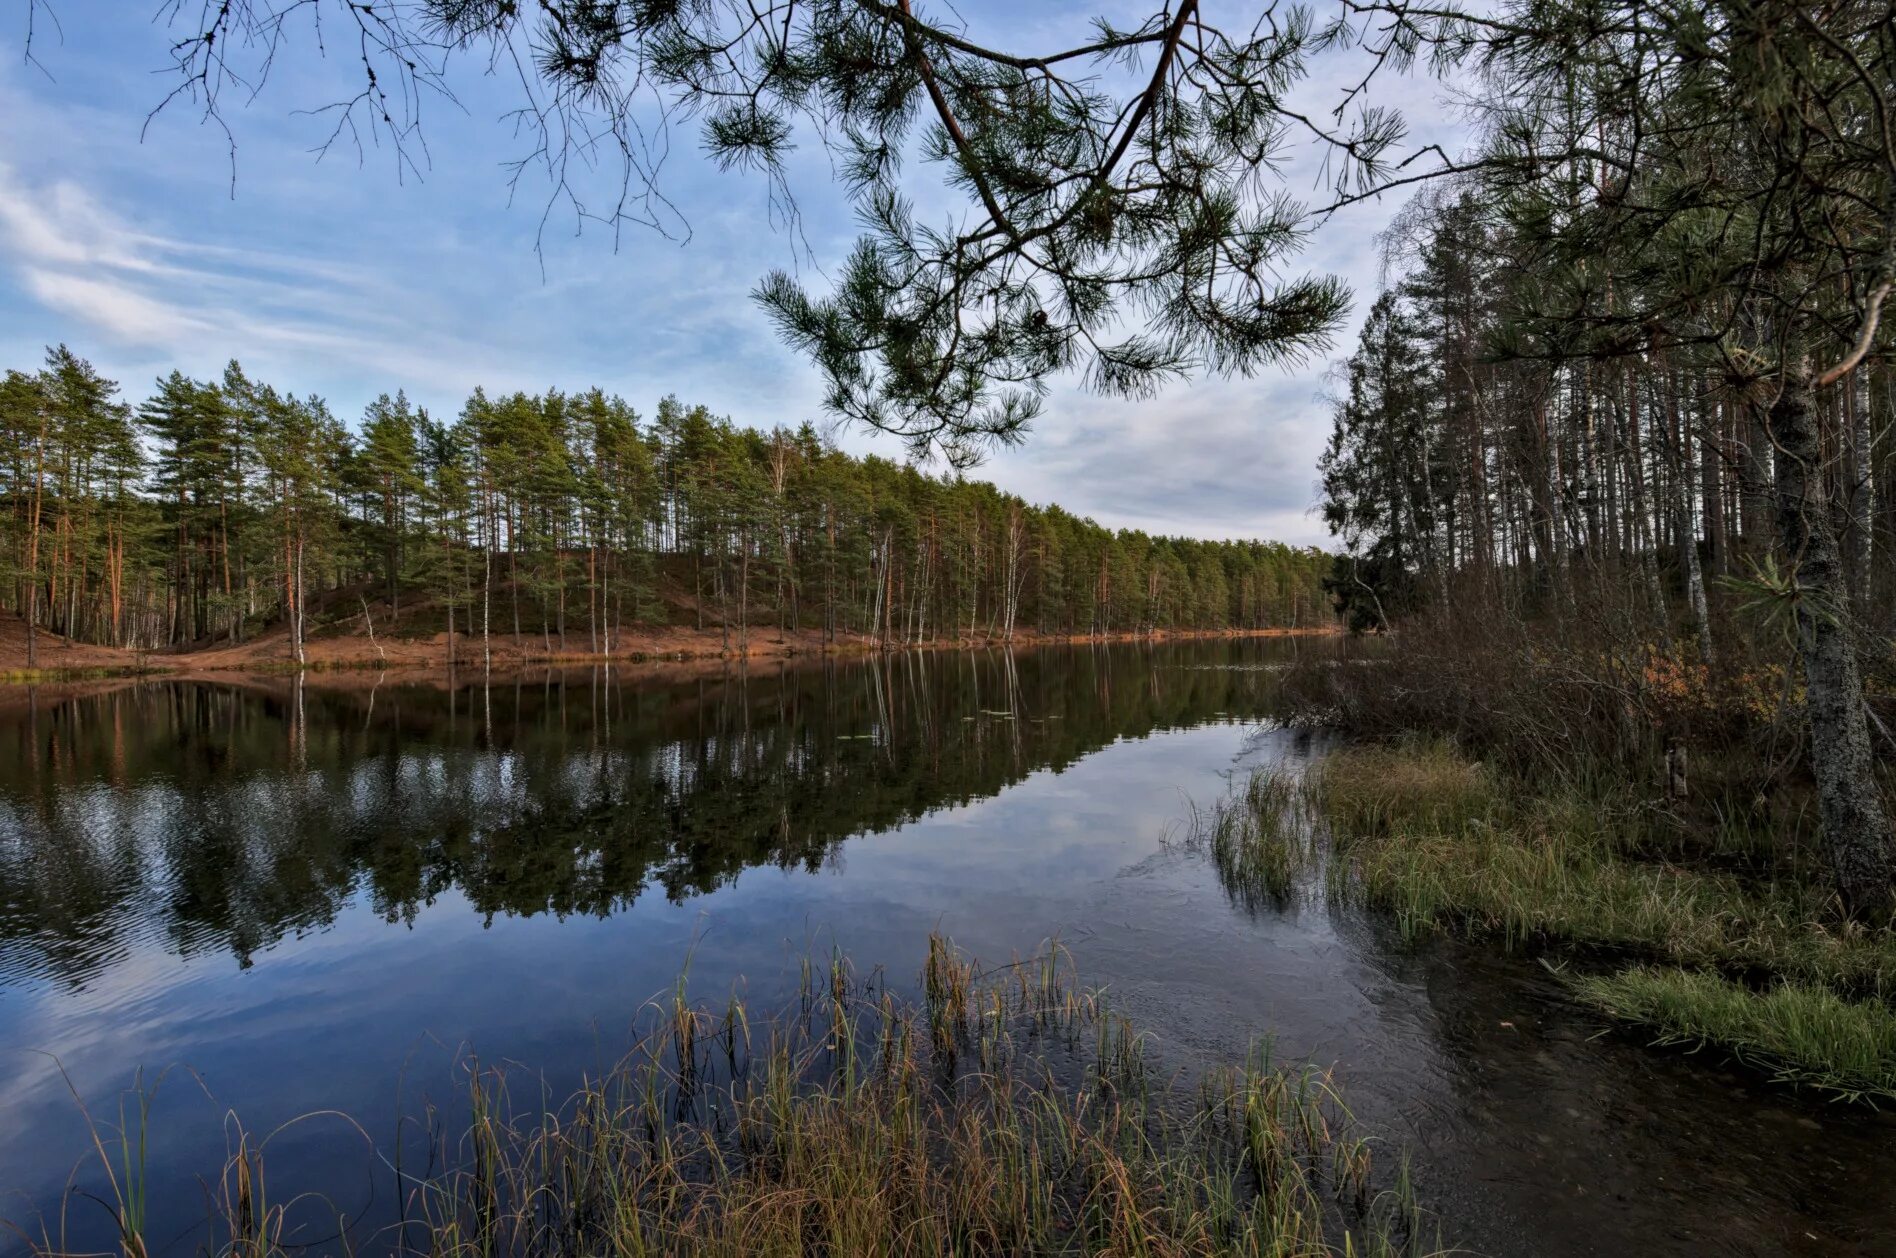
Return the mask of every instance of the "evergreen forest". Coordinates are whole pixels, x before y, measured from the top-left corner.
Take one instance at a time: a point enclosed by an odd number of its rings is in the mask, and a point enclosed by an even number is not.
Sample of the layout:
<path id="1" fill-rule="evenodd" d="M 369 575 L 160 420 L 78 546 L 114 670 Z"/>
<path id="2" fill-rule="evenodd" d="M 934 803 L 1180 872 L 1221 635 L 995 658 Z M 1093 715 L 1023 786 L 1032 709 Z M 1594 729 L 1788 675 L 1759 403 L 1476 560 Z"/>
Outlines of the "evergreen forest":
<path id="1" fill-rule="evenodd" d="M 84 359 L 60 345 L 37 371 L 9 370 L 0 389 L 6 607 L 39 629 L 76 641 L 153 651 L 205 648 L 287 629 L 286 653 L 301 659 L 306 636 L 327 624 L 488 642 L 495 635 L 536 638 L 548 652 L 610 654 L 640 625 L 718 630 L 727 649 L 748 651 L 753 630 L 803 630 L 892 646 L 951 640 L 1312 626 L 1328 623 L 1324 554 L 1271 542 L 1212 542 L 1105 528 L 1053 505 L 1033 506 L 982 481 L 840 450 L 813 426 L 752 428 L 667 396 L 648 417 L 603 390 L 491 396 L 477 387 L 453 419 L 437 419 L 399 393 L 379 396 L 352 427 L 323 401 L 253 379 L 234 361 L 213 381 L 170 372 L 135 404 Z"/>

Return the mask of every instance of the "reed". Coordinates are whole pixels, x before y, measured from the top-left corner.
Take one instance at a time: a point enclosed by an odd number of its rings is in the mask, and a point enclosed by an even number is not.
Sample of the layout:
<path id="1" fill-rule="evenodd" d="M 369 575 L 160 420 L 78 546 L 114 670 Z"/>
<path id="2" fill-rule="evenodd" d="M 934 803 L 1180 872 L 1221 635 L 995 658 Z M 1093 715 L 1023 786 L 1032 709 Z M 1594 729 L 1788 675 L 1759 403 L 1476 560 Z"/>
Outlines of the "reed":
<path id="1" fill-rule="evenodd" d="M 988 971 L 935 936 L 914 997 L 858 976 L 842 956 L 804 967 L 800 993 L 768 1018 L 733 1000 L 716 1007 L 690 1002 L 682 987 L 656 1002 L 631 1053 L 558 1105 L 519 1102 L 508 1070 L 469 1063 L 467 1123 L 440 1143 L 430 1174 L 397 1173 L 400 1230 L 349 1237 L 337 1250 L 401 1248 L 437 1255 L 924 1255 L 1415 1255 L 1437 1248 L 1402 1171 L 1379 1192 L 1370 1154 L 1326 1072 L 1275 1061 L 1266 1048 L 1189 1086 L 1154 1071 L 1143 1038 L 1095 992 L 1079 986 L 1059 951 Z M 291 1247 L 256 1214 L 264 1171 L 259 1147 L 245 1142 L 224 1172 L 212 1224 L 221 1252 L 264 1258 Z M 143 1237 L 129 1234 L 121 1250 L 140 1254 Z M 43 1233 L 39 1254 L 65 1252 Z"/>
<path id="2" fill-rule="evenodd" d="M 1191 804 L 1182 846 L 1207 853 L 1227 894 L 1248 912 L 1287 908 L 1299 900 L 1320 864 L 1321 848 L 1300 803 L 1298 779 L 1287 769 L 1279 766 L 1254 770 L 1240 789 L 1204 808 Z"/>

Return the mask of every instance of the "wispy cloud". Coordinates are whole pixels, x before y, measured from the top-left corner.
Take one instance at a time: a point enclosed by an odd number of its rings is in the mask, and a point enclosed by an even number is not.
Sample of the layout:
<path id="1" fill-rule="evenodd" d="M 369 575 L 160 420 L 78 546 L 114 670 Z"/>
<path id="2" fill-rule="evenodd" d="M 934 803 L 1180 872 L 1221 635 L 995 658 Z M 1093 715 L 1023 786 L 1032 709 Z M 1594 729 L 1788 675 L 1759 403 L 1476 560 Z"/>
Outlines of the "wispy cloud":
<path id="1" fill-rule="evenodd" d="M 802 237 L 772 229 L 763 188 L 682 158 L 683 135 L 666 186 L 694 228 L 688 247 L 633 231 L 614 250 L 601 232 L 568 242 L 556 223 L 536 256 L 537 210 L 508 202 L 503 171 L 486 154 L 504 153 L 501 87 L 471 82 L 466 115 L 436 116 L 430 142 L 437 162 L 420 183 L 310 159 L 305 123 L 264 105 L 244 113 L 235 199 L 222 138 L 170 116 L 150 145 L 137 142 L 162 41 L 118 22 L 109 0 L 72 0 L 71 25 L 93 22 L 103 33 L 46 55 L 57 81 L 24 73 L 0 51 L 0 365 L 28 365 L 47 342 L 66 339 L 137 393 L 146 379 L 174 366 L 208 375 L 230 356 L 286 389 L 324 392 L 346 417 L 379 392 L 400 387 L 437 411 L 453 411 L 475 383 L 491 389 L 606 386 L 645 408 L 670 391 L 760 426 L 820 418 L 816 374 L 778 341 L 748 291 L 769 268 L 798 264 L 817 288 L 854 237 L 854 225 L 832 189 L 827 158 L 812 148 L 792 160 L 805 214 Z M 998 456 L 976 473 L 1037 501 L 1054 501 L 1106 524 L 1169 532 L 1323 540 L 1311 515 L 1315 462 L 1328 430 L 1320 361 L 1250 380 L 1204 380 L 1141 403 L 1099 398 L 1061 381 L 1027 446 Z M 1343 274 L 1365 305 L 1380 273 L 1374 239 L 1404 197 L 1350 209 L 1320 232 L 1295 268 Z M 972 21 L 984 38 L 1048 45 L 1069 34 L 1085 13 L 975 2 Z M 1415 123 L 1418 141 L 1456 142 L 1464 124 L 1436 106 L 1440 93 L 1428 82 L 1391 80 L 1375 89 Z M 1322 167 L 1306 154 L 1285 165 L 1285 187 L 1315 199 Z M 1351 75 L 1341 62 L 1323 62 L 1307 91 L 1328 100 Z M 900 456 L 897 443 L 852 431 L 845 445 Z M 1347 351 L 1354 321 L 1335 348 Z"/>
<path id="2" fill-rule="evenodd" d="M 462 390 L 486 355 L 479 344 L 441 335 L 416 321 L 415 303 L 394 286 L 359 267 L 292 252 L 269 252 L 171 237 L 132 226 L 71 180 L 37 186 L 0 162 L 0 257 L 35 301 L 113 345 L 190 364 L 229 353 L 255 357 L 305 371 L 352 370 L 428 387 Z"/>

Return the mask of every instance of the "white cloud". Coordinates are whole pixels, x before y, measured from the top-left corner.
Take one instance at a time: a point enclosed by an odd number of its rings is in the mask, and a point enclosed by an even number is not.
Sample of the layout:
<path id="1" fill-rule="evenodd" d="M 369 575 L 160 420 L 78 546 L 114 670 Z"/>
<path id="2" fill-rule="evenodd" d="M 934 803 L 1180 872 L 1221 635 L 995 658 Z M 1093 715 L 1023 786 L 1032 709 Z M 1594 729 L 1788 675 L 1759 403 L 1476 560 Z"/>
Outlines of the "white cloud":
<path id="1" fill-rule="evenodd" d="M 211 331 L 207 325 L 173 306 L 150 297 L 127 284 L 28 264 L 23 268 L 28 290 L 46 306 L 77 318 L 115 338 L 135 344 L 168 347 L 182 338 Z"/>
<path id="2" fill-rule="evenodd" d="M 21 278 L 23 290 L 49 310 L 65 316 L 88 333 L 128 350 L 146 351 L 191 367 L 232 355 L 274 360 L 308 372 L 315 357 L 389 374 L 391 378 L 454 389 L 465 388 L 468 368 L 484 358 L 483 349 L 415 329 L 398 294 L 360 269 L 287 252 L 273 253 L 171 238 L 133 227 L 68 179 L 38 187 L 0 163 L 0 261 Z"/>
<path id="3" fill-rule="evenodd" d="M 317 167 L 301 149 L 298 126 L 260 106 L 245 113 L 235 200 L 220 138 L 171 116 L 154 144 L 137 145 L 138 123 L 152 102 L 136 59 L 151 50 L 125 33 L 113 48 L 76 44 L 60 67 L 70 85 L 0 73 L 0 347 L 16 362 L 63 338 L 129 385 L 174 367 L 209 375 L 231 356 L 284 388 L 324 391 L 344 416 L 379 392 L 400 387 L 438 411 L 455 409 L 470 388 L 608 387 L 645 408 L 670 391 L 760 426 L 819 418 L 815 372 L 780 343 L 747 293 L 767 268 L 801 262 L 792 237 L 764 228 L 763 189 L 682 160 L 667 185 L 696 229 L 687 247 L 633 231 L 616 251 L 595 231 L 575 243 L 550 230 L 545 273 L 533 252 L 536 207 L 508 207 L 503 175 L 478 155 L 492 151 L 500 88 L 470 83 L 469 115 L 434 119 L 437 163 L 424 184 L 393 185 L 384 171 Z M 1106 523 L 1205 536 L 1239 534 L 1320 543 L 1322 526 L 1307 514 L 1329 415 L 1320 398 L 1322 361 L 1287 372 L 1174 386 L 1149 403 L 1096 398 L 1061 380 L 1025 449 L 1005 452 L 975 474 Z M 1358 293 L 1358 310 L 1335 347 L 1346 353 L 1380 275 L 1374 239 L 1406 195 L 1338 214 L 1292 268 L 1341 274 Z M 855 230 L 831 188 L 828 158 L 810 149 L 793 161 L 818 268 L 846 250 Z M 976 3 L 971 25 L 1004 41 L 1050 46 L 1072 35 L 1089 11 Z M 1412 121 L 1415 141 L 1457 147 L 1464 128 L 1428 80 L 1388 78 L 1373 90 Z M 1323 57 L 1296 99 L 1318 117 L 1356 75 L 1348 57 Z M 1321 162 L 1303 151 L 1285 165 L 1284 186 L 1318 200 Z M 918 203 L 936 207 L 940 170 L 914 168 Z M 852 431 L 847 446 L 900 456 L 898 444 Z"/>

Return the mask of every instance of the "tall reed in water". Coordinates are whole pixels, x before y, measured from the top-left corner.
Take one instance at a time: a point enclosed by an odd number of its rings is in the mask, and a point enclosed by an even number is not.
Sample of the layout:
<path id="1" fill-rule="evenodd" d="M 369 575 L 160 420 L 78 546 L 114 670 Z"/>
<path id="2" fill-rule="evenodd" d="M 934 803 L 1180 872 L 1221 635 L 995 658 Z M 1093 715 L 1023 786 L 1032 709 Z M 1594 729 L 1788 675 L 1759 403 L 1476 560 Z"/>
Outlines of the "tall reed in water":
<path id="1" fill-rule="evenodd" d="M 1297 898 L 1300 881 L 1317 863 L 1320 852 L 1299 797 L 1297 777 L 1280 767 L 1255 770 L 1238 790 L 1202 809 L 1193 804 L 1184 835 L 1184 845 L 1207 851 L 1227 893 L 1248 912 L 1287 907 Z"/>
<path id="2" fill-rule="evenodd" d="M 1059 952 L 989 971 L 932 937 L 916 1001 L 856 975 L 842 957 L 805 969 L 801 992 L 778 1017 L 754 1016 L 737 1000 L 715 1009 L 670 992 L 630 1054 L 556 1107 L 516 1105 L 506 1070 L 473 1069 L 466 1129 L 440 1141 L 434 1174 L 398 1177 L 404 1224 L 398 1231 L 349 1238 L 353 1251 L 391 1246 L 458 1258 L 522 1255 L 1079 1255 L 1389 1255 L 1422 1253 L 1428 1242 L 1410 1193 L 1372 1191 L 1371 1155 L 1324 1072 L 1277 1063 L 1263 1050 L 1186 1088 L 1152 1070 L 1144 1039 L 1096 993 L 1076 986 Z M 290 1249 L 276 1205 L 229 1250 L 261 1258 Z M 261 1202 L 265 1167 L 252 1157 L 244 1164 Z"/>

